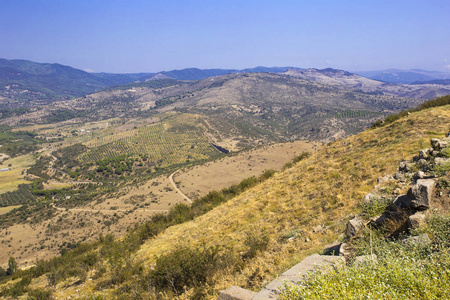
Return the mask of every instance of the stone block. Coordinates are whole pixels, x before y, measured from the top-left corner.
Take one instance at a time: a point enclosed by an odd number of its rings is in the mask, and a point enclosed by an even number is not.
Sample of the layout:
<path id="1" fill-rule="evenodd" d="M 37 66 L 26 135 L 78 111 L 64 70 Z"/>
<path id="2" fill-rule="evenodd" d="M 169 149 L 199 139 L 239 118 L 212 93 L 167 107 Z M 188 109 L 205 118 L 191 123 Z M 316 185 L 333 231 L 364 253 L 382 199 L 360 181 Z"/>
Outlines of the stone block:
<path id="1" fill-rule="evenodd" d="M 218 300 L 251 300 L 256 294 L 255 292 L 248 290 L 236 286 L 232 286 L 224 290 L 220 291 L 219 293 Z"/>
<path id="2" fill-rule="evenodd" d="M 414 229 L 418 228 L 424 224 L 425 224 L 426 220 L 425 221 L 426 217 L 425 213 L 421 212 L 418 212 L 408 217 L 408 226 L 410 229 Z"/>
<path id="3" fill-rule="evenodd" d="M 428 209 L 430 206 L 433 191 L 435 184 L 434 180 L 430 179 L 419 179 L 412 187 L 408 192 L 407 196 L 409 200 L 412 200 L 408 206 L 416 209 L 423 210 Z"/>
<path id="4" fill-rule="evenodd" d="M 358 234 L 360 230 L 363 226 L 363 222 L 359 217 L 355 217 L 347 223 L 346 232 L 346 234 L 348 238 L 351 238 Z"/>

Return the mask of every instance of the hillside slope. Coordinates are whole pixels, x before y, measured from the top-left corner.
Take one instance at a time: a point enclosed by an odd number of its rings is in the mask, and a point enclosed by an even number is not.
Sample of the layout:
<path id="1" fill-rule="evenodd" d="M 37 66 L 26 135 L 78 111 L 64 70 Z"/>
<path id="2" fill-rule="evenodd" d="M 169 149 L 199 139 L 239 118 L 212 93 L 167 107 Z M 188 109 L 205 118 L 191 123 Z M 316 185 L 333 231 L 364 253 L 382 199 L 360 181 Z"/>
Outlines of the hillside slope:
<path id="1" fill-rule="evenodd" d="M 374 187 L 378 176 L 394 173 L 403 156 L 410 158 L 420 149 L 428 147 L 430 138 L 447 134 L 450 124 L 450 106 L 415 113 L 388 126 L 373 130 L 369 130 L 341 141 L 332 143 L 311 157 L 299 163 L 293 168 L 277 174 L 273 178 L 193 221 L 171 228 L 153 240 L 144 245 L 139 252 L 139 257 L 145 258 L 149 266 L 155 257 L 173 249 L 173 241 L 192 247 L 196 245 L 219 245 L 231 247 L 238 252 L 245 251 L 248 235 L 266 236 L 269 240 L 266 250 L 246 265 L 241 273 L 226 275 L 216 283 L 214 290 L 225 288 L 230 285 L 238 285 L 254 289 L 278 272 L 319 245 L 331 241 L 342 231 L 343 221 L 348 219 L 351 213 L 356 211 L 364 195 Z M 298 236 L 292 242 L 287 237 Z M 316 229 L 319 224 L 325 229 Z"/>
<path id="2" fill-rule="evenodd" d="M 394 173 L 403 157 L 410 159 L 420 149 L 428 147 L 430 138 L 442 136 L 448 132 L 450 124 L 450 105 L 414 113 L 384 127 L 369 130 L 341 141 L 330 143 L 315 154 L 243 193 L 203 215 L 180 225 L 172 226 L 141 246 L 137 254 L 127 257 L 124 253 L 95 264 L 94 271 L 87 274 L 91 280 L 75 285 L 70 285 L 77 278 L 57 284 L 54 295 L 60 299 L 72 296 L 86 297 L 92 294 L 107 298 L 115 297 L 174 298 L 216 298 L 219 290 L 235 285 L 256 290 L 280 273 L 323 245 L 338 238 L 346 222 L 359 210 L 363 196 L 373 188 L 377 181 L 377 177 Z M 183 278 L 183 271 L 188 271 L 191 279 L 200 273 L 207 276 L 198 282 L 189 282 L 180 290 L 160 278 Z M 113 245 L 103 242 L 99 256 L 106 258 Z M 38 279 L 30 287 L 45 286 L 45 279 Z M 389 187 L 392 193 L 405 193 L 395 187 Z"/>

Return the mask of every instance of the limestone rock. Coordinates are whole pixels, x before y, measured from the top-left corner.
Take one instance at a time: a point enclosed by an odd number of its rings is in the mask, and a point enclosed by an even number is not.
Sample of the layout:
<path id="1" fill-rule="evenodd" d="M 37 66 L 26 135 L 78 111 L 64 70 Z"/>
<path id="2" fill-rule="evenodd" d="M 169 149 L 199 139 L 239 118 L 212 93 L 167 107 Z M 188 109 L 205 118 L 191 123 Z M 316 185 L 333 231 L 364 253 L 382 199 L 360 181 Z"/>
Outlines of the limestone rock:
<path id="1" fill-rule="evenodd" d="M 224 290 L 220 291 L 217 299 L 220 300 L 251 300 L 256 294 L 255 292 L 248 290 L 236 286 L 232 286 Z"/>
<path id="2" fill-rule="evenodd" d="M 323 253 L 323 255 L 332 255 L 336 256 L 340 255 L 340 250 L 343 243 L 341 243 L 335 242 L 335 243 L 324 246 Z"/>
<path id="3" fill-rule="evenodd" d="M 423 149 L 419 151 L 419 158 L 422 159 L 426 159 L 424 160 L 428 159 L 430 151 L 430 150 L 428 147 L 427 149 Z"/>
<path id="4" fill-rule="evenodd" d="M 435 160 L 435 164 L 441 166 L 445 165 L 446 164 L 450 163 L 450 158 L 448 158 L 436 157 Z"/>
<path id="5" fill-rule="evenodd" d="M 381 196 L 377 195 L 373 193 L 369 193 L 365 195 L 363 199 L 363 203 L 367 204 L 372 202 L 381 200 Z"/>
<path id="6" fill-rule="evenodd" d="M 405 208 L 409 207 L 410 203 L 410 200 L 407 195 L 400 195 L 393 201 L 393 205 L 394 205 L 398 208 Z"/>
<path id="7" fill-rule="evenodd" d="M 377 184 L 378 184 L 382 183 L 387 182 L 393 179 L 392 176 L 388 175 L 382 177 L 378 177 L 377 180 Z"/>
<path id="8" fill-rule="evenodd" d="M 388 219 L 388 215 L 387 213 L 383 213 L 382 215 L 372 218 L 371 223 L 373 225 L 376 227 L 378 227 L 382 226 L 384 222 Z"/>
<path id="9" fill-rule="evenodd" d="M 401 161 L 399 164 L 399 171 L 404 172 L 410 172 L 412 168 L 412 166 L 413 164 L 409 162 L 405 161 Z"/>
<path id="10" fill-rule="evenodd" d="M 318 226 L 313 227 L 312 231 L 315 233 L 319 232 L 323 232 L 324 230 L 324 228 L 320 225 L 316 225 Z"/>
<path id="11" fill-rule="evenodd" d="M 355 259 L 354 264 L 356 265 L 372 263 L 377 263 L 377 255 L 373 254 L 371 255 L 364 255 L 355 257 Z"/>
<path id="12" fill-rule="evenodd" d="M 394 177 L 397 180 L 401 182 L 405 182 L 406 181 L 406 177 L 403 173 L 399 172 L 397 172 Z"/>
<path id="13" fill-rule="evenodd" d="M 422 178 L 426 177 L 426 175 L 423 171 L 419 171 L 417 172 L 413 175 L 414 180 L 415 179 L 424 179 Z"/>
<path id="14" fill-rule="evenodd" d="M 439 151 L 435 150 L 433 151 L 432 151 L 431 155 L 434 157 L 438 156 L 440 153 Z"/>
<path id="15" fill-rule="evenodd" d="M 431 144 L 434 149 L 438 151 L 444 148 L 448 147 L 448 142 L 447 140 L 443 140 L 435 138 L 434 138 L 432 139 L 431 140 Z"/>
<path id="16" fill-rule="evenodd" d="M 412 187 L 408 192 L 408 200 L 411 200 L 410 204 L 406 206 L 422 210 L 430 208 L 431 199 L 433 191 L 435 184 L 434 180 L 430 179 L 419 179 Z"/>
<path id="17" fill-rule="evenodd" d="M 351 220 L 347 223 L 346 234 L 348 238 L 351 238 L 358 234 L 358 233 L 363 226 L 363 221 L 357 216 Z"/>
<path id="18" fill-rule="evenodd" d="M 348 243 L 342 243 L 339 250 L 339 256 L 343 256 L 345 257 L 349 256 L 350 252 L 350 250 L 347 244 Z"/>
<path id="19" fill-rule="evenodd" d="M 427 234 L 425 233 L 418 236 L 415 236 L 409 237 L 401 241 L 404 245 L 412 246 L 416 245 L 420 245 L 424 246 L 430 243 L 431 243 L 431 241 Z"/>
<path id="20" fill-rule="evenodd" d="M 417 163 L 422 166 L 426 165 L 427 163 L 426 159 L 425 159 L 422 158 L 418 160 Z"/>
<path id="21" fill-rule="evenodd" d="M 421 212 L 418 212 L 408 217 L 408 226 L 410 229 L 414 229 L 418 228 L 423 224 L 425 223 L 425 217 L 426 219 L 425 213 Z"/>

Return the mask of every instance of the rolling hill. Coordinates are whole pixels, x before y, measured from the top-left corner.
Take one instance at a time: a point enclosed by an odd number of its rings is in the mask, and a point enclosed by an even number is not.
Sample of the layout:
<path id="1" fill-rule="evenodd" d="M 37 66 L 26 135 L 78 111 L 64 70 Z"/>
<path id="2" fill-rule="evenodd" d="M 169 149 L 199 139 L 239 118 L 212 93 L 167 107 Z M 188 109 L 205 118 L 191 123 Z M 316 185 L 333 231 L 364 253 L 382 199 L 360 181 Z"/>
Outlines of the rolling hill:
<path id="1" fill-rule="evenodd" d="M 394 69 L 386 69 L 388 70 L 372 71 L 366 71 L 354 72 L 365 77 L 380 81 L 398 84 L 408 84 L 419 81 L 428 81 L 436 79 L 450 79 L 450 74 L 443 72 L 429 71 L 417 69 L 408 70 Z"/>
<path id="2" fill-rule="evenodd" d="M 123 74 L 103 73 L 89 73 L 81 70 L 55 63 L 38 63 L 26 60 L 12 60 L 0 59 L 0 97 L 1 103 L 15 106 L 22 105 L 40 104 L 52 102 L 63 99 L 70 99 L 82 96 L 105 88 L 156 78 L 168 78 L 180 80 L 200 80 L 208 77 L 243 72 L 285 72 L 289 67 L 273 67 L 275 68 L 261 67 L 251 68 L 243 70 L 231 69 L 204 69 L 191 68 L 180 70 L 164 71 L 157 73 L 127 73 Z"/>

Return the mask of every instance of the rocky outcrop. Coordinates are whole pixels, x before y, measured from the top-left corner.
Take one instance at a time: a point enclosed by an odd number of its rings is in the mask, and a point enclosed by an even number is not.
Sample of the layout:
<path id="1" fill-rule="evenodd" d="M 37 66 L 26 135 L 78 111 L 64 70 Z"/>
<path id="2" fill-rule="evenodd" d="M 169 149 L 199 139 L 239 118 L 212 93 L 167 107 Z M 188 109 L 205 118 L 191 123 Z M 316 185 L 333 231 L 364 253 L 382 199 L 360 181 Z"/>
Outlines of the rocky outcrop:
<path id="1" fill-rule="evenodd" d="M 391 211 L 387 211 L 367 222 L 359 216 L 352 218 L 347 224 L 345 232 L 347 240 L 351 240 L 357 236 L 363 227 L 369 224 L 375 227 L 381 227 L 388 221 L 397 218 L 403 218 L 410 229 L 420 228 L 426 221 L 426 211 L 433 207 L 433 200 L 437 179 L 437 175 L 435 171 L 435 166 L 444 166 L 450 163 L 450 158 L 444 156 L 450 144 L 450 135 L 443 139 L 431 139 L 432 148 L 421 149 L 418 155 L 410 161 L 402 161 L 399 165 L 399 171 L 393 176 L 386 176 L 378 178 L 376 188 L 364 197 L 363 204 L 369 204 L 379 201 L 392 201 Z M 345 264 L 347 260 L 357 264 L 377 263 L 376 255 L 357 256 L 350 260 L 346 259 L 352 256 L 350 243 L 335 243 L 325 246 L 322 255 L 317 254 L 309 256 L 271 282 L 258 293 L 232 286 L 220 292 L 218 300 L 244 300 L 275 299 L 283 291 L 285 283 L 298 283 L 302 281 L 307 273 L 316 269 L 340 263 Z M 413 183 L 407 193 L 396 197 L 387 197 L 381 193 L 383 183 L 389 184 L 393 179 L 402 184 L 402 188 L 407 188 L 407 183 L 410 179 Z M 425 245 L 431 242 L 427 234 L 409 237 L 401 242 L 406 245 Z M 312 231 L 317 232 L 324 231 L 322 226 L 315 226 Z"/>

